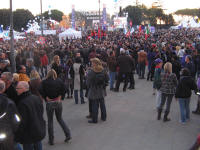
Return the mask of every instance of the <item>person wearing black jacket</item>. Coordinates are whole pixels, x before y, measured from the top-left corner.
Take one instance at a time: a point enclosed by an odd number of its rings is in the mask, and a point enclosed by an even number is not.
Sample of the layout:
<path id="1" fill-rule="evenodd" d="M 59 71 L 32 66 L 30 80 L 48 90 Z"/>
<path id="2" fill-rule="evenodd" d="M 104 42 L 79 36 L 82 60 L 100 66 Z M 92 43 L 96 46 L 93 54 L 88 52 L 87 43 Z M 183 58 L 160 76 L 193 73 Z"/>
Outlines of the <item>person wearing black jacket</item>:
<path id="1" fill-rule="evenodd" d="M 62 77 L 61 76 L 63 72 L 62 67 L 60 63 L 60 57 L 57 55 L 55 55 L 53 59 L 53 63 L 52 64 L 51 69 L 54 69 L 55 70 L 58 77 Z"/>
<path id="2" fill-rule="evenodd" d="M 57 121 L 58 121 L 63 130 L 66 137 L 65 142 L 67 142 L 71 139 L 71 135 L 70 131 L 68 127 L 64 121 L 62 117 L 62 104 L 61 99 L 62 101 L 65 97 L 66 89 L 64 84 L 59 78 L 58 79 L 55 70 L 51 69 L 47 74 L 47 75 L 46 79 L 41 82 L 41 86 L 39 90 L 42 97 L 45 99 L 46 103 L 46 108 L 48 123 L 49 145 L 54 145 L 53 123 L 53 115 L 55 110 L 55 112 Z"/>
<path id="3" fill-rule="evenodd" d="M 175 95 L 175 98 L 177 98 L 179 102 L 180 107 L 181 123 L 185 123 L 186 121 L 190 119 L 190 98 L 192 94 L 191 90 L 197 91 L 197 86 L 194 80 L 190 75 L 190 73 L 189 69 L 185 68 L 184 67 L 181 71 L 181 75 L 180 80 L 177 87 Z"/>
<path id="4" fill-rule="evenodd" d="M 67 90 L 67 98 L 71 98 L 73 97 L 74 85 L 74 78 L 75 74 L 74 71 L 73 62 L 71 58 L 69 58 L 66 63 L 66 65 L 65 65 L 63 70 L 65 78 L 64 79 Z"/>
<path id="5" fill-rule="evenodd" d="M 102 62 L 97 58 L 93 58 L 92 60 L 91 58 L 92 67 L 90 71 L 88 73 L 86 78 L 86 82 L 88 89 L 88 95 L 89 103 L 92 105 L 88 107 L 91 107 L 91 120 L 88 120 L 88 123 L 98 123 L 98 112 L 100 106 L 101 114 L 101 119 L 102 121 L 106 121 L 107 117 L 105 102 L 104 98 L 106 95 L 106 88 L 108 81 L 109 78 L 106 71 L 105 70 L 102 65 Z"/>
<path id="6" fill-rule="evenodd" d="M 192 57 L 189 55 L 187 55 L 185 59 L 185 68 L 187 68 L 190 72 L 190 73 L 193 78 L 194 80 L 195 78 L 196 73 L 195 70 L 195 66 L 193 62 Z"/>
<path id="7" fill-rule="evenodd" d="M 1 60 L 0 63 L 0 75 L 4 72 L 9 72 L 8 66 L 8 62 L 5 60 Z"/>
<path id="8" fill-rule="evenodd" d="M 131 66 L 131 72 L 129 72 L 129 76 L 130 84 L 128 89 L 131 89 L 129 90 L 134 89 L 135 89 L 135 81 L 134 77 L 135 69 L 135 63 L 134 59 L 132 59 L 132 56 L 129 55 L 129 57 L 131 57 L 132 61 Z"/>
<path id="9" fill-rule="evenodd" d="M 17 84 L 16 89 L 19 96 L 19 102 L 17 106 L 19 113 L 20 114 L 22 119 L 21 124 L 20 124 L 15 136 L 16 142 L 23 144 L 23 150 L 28 150 L 32 149 L 33 146 L 35 150 L 42 150 L 42 144 L 41 142 L 44 138 L 46 134 L 46 123 L 43 117 L 43 108 L 42 101 L 39 96 L 33 95 L 31 94 L 29 90 L 29 86 L 28 82 L 24 81 L 21 81 Z"/>
<path id="10" fill-rule="evenodd" d="M 178 80 L 180 79 L 181 63 L 180 65 L 180 62 L 178 61 L 178 57 L 175 55 L 174 55 L 171 60 L 172 60 L 171 64 L 172 62 L 172 73 L 175 73 Z"/>
<path id="11" fill-rule="evenodd" d="M 118 57 L 117 61 L 117 65 L 119 68 L 119 73 L 117 79 L 116 85 L 115 88 L 115 92 L 118 92 L 119 90 L 120 82 L 124 81 L 124 85 L 123 90 L 125 93 L 128 84 L 129 74 L 132 70 L 132 67 L 134 63 L 133 60 L 129 55 L 128 57 L 125 53 L 125 50 L 123 49 L 121 49 L 120 53 L 122 54 Z"/>
<path id="12" fill-rule="evenodd" d="M 11 72 L 5 72 L 1 74 L 1 80 L 2 80 L 4 81 L 6 85 L 6 89 L 4 93 L 6 94 L 8 98 L 9 98 L 13 101 L 14 101 L 17 106 L 18 102 L 18 97 L 15 87 L 13 83 L 13 76 Z"/>
<path id="13" fill-rule="evenodd" d="M 4 81 L 0 80 L 0 135 L 1 133 L 0 148 L 2 150 L 13 150 L 14 148 L 14 135 L 18 127 L 20 122 L 20 118 L 16 107 L 15 103 L 8 98 L 4 94 L 5 89 L 5 85 Z M 5 137 L 2 136 L 5 135 Z"/>

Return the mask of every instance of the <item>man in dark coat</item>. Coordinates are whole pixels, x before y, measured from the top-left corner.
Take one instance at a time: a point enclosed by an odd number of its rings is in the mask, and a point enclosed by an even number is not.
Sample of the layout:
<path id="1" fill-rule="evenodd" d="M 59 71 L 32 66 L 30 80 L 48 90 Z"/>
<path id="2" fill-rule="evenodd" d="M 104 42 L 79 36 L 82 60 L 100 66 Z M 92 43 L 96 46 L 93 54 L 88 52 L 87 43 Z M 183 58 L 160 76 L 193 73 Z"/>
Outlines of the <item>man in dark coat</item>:
<path id="1" fill-rule="evenodd" d="M 6 94 L 8 98 L 15 102 L 16 106 L 18 102 L 18 96 L 15 88 L 12 82 L 13 80 L 13 76 L 11 72 L 5 72 L 1 74 L 1 80 L 2 80 L 4 81 L 6 85 L 6 89 L 4 93 Z"/>
<path id="2" fill-rule="evenodd" d="M 20 118 L 17 111 L 16 105 L 8 98 L 4 94 L 5 89 L 6 85 L 5 85 L 4 81 L 0 80 L 0 133 L 1 137 L 0 144 L 0 149 L 3 150 L 13 150 L 14 148 L 14 133 L 16 130 L 20 122 Z"/>
<path id="3" fill-rule="evenodd" d="M 127 86 L 129 77 L 129 73 L 132 71 L 132 67 L 134 64 L 133 60 L 129 55 L 128 57 L 125 53 L 125 50 L 123 49 L 120 50 L 121 55 L 118 57 L 117 62 L 117 66 L 119 67 L 119 71 L 116 84 L 115 89 L 116 92 L 120 91 L 119 90 L 120 82 L 124 81 L 124 85 L 123 90 L 125 93 Z"/>
<path id="4" fill-rule="evenodd" d="M 38 96 L 32 95 L 29 91 L 29 86 L 28 82 L 22 81 L 21 81 L 17 84 L 16 89 L 19 96 L 19 103 L 17 107 L 22 119 L 22 121 L 17 131 L 16 136 L 16 141 L 22 144 L 23 144 L 23 149 L 26 150 L 30 150 L 32 146 L 33 148 L 34 146 L 34 150 L 42 150 L 42 145 L 41 140 L 45 137 L 46 131 L 45 125 L 45 121 L 43 117 L 43 108 L 42 101 Z"/>
<path id="5" fill-rule="evenodd" d="M 5 60 L 1 60 L 0 63 L 0 75 L 4 72 L 9 72 L 8 67 L 8 62 Z"/>

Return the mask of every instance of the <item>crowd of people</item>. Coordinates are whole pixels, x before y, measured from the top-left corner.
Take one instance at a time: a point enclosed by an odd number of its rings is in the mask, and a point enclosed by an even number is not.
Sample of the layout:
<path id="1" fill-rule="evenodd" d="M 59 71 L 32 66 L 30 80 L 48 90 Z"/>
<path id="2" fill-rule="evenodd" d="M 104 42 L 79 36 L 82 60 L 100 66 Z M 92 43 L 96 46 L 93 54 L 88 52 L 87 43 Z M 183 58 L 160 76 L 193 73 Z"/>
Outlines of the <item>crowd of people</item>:
<path id="1" fill-rule="evenodd" d="M 87 97 L 89 106 L 88 123 L 98 124 L 98 111 L 100 106 L 101 121 L 106 121 L 107 115 L 105 101 L 106 91 L 106 87 L 113 92 L 120 92 L 120 83 L 123 83 L 123 92 L 125 93 L 127 89 L 135 90 L 135 76 L 140 80 L 152 81 L 153 96 L 156 94 L 156 98 L 155 106 L 157 110 L 157 120 L 161 120 L 163 108 L 166 102 L 166 107 L 163 119 L 164 122 L 170 121 L 169 115 L 171 102 L 174 96 L 178 100 L 180 107 L 180 123 L 184 124 L 190 120 L 190 100 L 193 89 L 197 94 L 200 89 L 200 31 L 189 29 L 182 29 L 178 30 L 158 30 L 153 34 L 149 34 L 147 39 L 142 31 L 137 31 L 128 36 L 125 35 L 121 32 L 108 32 L 104 39 L 88 39 L 86 36 L 81 39 L 70 39 L 59 41 L 58 37 L 54 36 L 45 36 L 45 44 L 38 43 L 38 37 L 33 35 L 27 35 L 26 40 L 15 41 L 15 47 L 16 73 L 11 73 L 10 66 L 12 65 L 9 59 L 10 53 L 10 46 L 8 41 L 0 41 L 0 98 L 0 109 L 0 119 L 5 118 L 5 112 L 9 112 L 10 117 L 6 119 L 12 127 L 10 137 L 5 139 L 6 142 L 0 142 L 0 146 L 6 150 L 20 150 L 22 144 L 24 150 L 42 150 L 42 141 L 46 134 L 46 123 L 43 117 L 44 109 L 42 104 L 46 104 L 49 144 L 54 146 L 53 118 L 54 112 L 57 120 L 64 132 L 65 136 L 65 142 L 71 141 L 71 131 L 62 116 L 62 101 L 65 99 L 74 99 L 75 104 L 84 104 Z M 193 111 L 194 114 L 200 114 L 200 96 L 199 96 L 196 110 Z"/>

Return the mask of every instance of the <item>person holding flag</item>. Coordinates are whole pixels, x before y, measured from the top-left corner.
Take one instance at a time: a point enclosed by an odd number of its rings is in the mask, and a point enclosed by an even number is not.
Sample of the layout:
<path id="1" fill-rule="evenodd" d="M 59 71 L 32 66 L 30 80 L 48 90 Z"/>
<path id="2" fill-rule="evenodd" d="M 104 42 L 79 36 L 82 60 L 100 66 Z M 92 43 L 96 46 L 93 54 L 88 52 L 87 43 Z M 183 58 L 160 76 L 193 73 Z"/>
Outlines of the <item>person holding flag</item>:
<path id="1" fill-rule="evenodd" d="M 150 33 L 149 28 L 149 24 L 146 28 L 145 39 L 146 41 L 147 39 L 148 38 Z"/>

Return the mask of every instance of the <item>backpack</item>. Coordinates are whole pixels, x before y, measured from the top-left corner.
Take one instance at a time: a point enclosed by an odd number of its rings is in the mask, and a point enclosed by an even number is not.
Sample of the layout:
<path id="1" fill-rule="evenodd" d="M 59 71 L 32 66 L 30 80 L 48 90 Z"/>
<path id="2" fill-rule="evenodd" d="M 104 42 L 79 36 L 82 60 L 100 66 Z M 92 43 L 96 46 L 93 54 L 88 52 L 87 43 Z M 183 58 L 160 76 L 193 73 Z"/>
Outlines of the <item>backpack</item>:
<path id="1" fill-rule="evenodd" d="M 106 75 L 102 72 L 100 73 L 95 73 L 94 82 L 95 87 L 101 87 L 105 88 L 108 84 L 108 82 L 106 78 Z"/>

